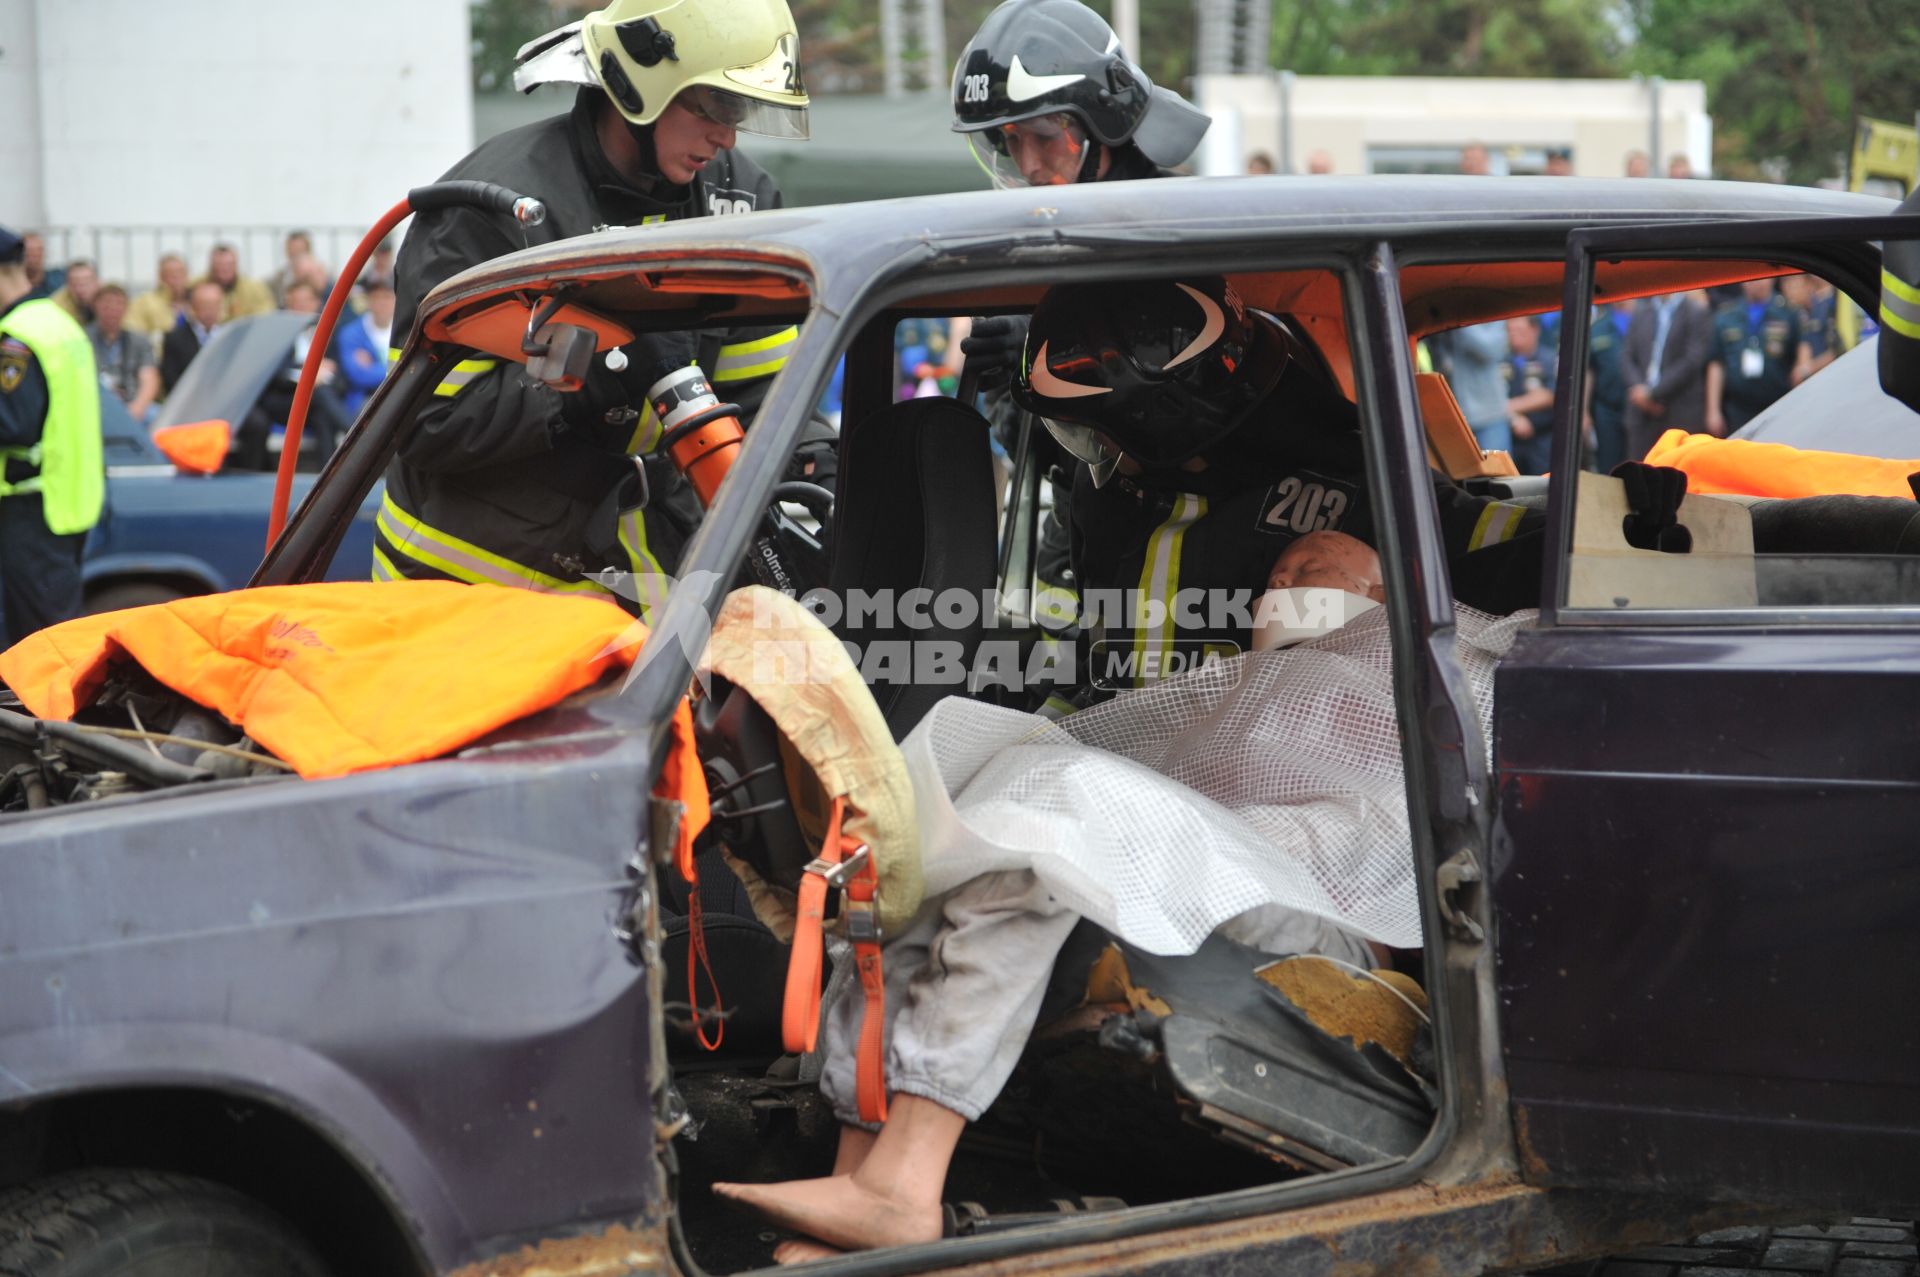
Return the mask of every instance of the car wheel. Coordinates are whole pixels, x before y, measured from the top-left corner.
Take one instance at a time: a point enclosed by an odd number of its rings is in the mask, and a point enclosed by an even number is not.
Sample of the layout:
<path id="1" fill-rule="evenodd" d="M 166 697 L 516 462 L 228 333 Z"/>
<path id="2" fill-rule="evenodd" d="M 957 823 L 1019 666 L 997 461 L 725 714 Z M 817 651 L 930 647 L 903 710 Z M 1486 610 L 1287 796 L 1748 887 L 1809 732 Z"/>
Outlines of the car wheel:
<path id="1" fill-rule="evenodd" d="M 148 581 L 128 581 L 109 584 L 88 595 L 86 602 L 86 613 L 95 614 L 169 602 L 186 596 L 186 592 L 172 585 Z"/>
<path id="2" fill-rule="evenodd" d="M 137 1170 L 91 1170 L 60 1175 L 0 1194 L 0 1272 L 27 1277 L 326 1277 L 326 1269 L 303 1238 L 269 1209 L 225 1186 L 183 1175 Z"/>

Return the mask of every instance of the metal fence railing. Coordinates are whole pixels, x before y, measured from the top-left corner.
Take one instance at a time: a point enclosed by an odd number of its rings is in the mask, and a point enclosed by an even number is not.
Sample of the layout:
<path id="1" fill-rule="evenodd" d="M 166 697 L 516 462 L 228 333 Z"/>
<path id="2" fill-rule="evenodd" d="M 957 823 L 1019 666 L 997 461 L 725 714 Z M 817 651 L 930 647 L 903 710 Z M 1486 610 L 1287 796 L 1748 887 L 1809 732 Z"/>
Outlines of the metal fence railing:
<path id="1" fill-rule="evenodd" d="M 52 227 L 45 230 L 47 264 L 57 269 L 76 259 L 94 262 L 102 281 L 119 282 L 135 294 L 155 286 L 157 261 L 163 253 L 178 253 L 186 260 L 191 276 L 205 274 L 211 249 L 220 242 L 232 245 L 238 254 L 241 274 L 264 280 L 284 264 L 284 237 L 296 228 L 311 234 L 316 256 L 336 272 L 366 231 L 364 226 L 291 225 L 279 226 L 216 224 L 189 225 L 145 225 Z"/>

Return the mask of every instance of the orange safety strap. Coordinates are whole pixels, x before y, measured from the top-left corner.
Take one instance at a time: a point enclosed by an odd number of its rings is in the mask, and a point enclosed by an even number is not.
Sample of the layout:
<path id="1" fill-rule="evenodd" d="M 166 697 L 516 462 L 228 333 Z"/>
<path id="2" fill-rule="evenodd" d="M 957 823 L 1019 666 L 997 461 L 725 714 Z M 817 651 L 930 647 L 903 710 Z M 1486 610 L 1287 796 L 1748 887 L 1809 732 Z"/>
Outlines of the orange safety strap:
<path id="1" fill-rule="evenodd" d="M 865 998 L 861 1032 L 857 1055 L 857 1097 L 860 1116 L 865 1122 L 883 1122 L 886 1117 L 886 1093 L 884 1064 L 885 988 L 876 908 L 877 878 L 869 856 L 849 883 L 843 907 Z"/>
<path id="2" fill-rule="evenodd" d="M 689 887 L 688 910 L 688 1006 L 696 1039 L 705 1050 L 716 1051 L 723 1043 L 725 1023 L 718 1013 L 723 1004 L 704 939 L 704 921 L 695 851 L 695 840 L 711 819 L 706 786 L 692 738 L 690 717 L 686 720 L 684 736 L 680 719 L 689 713 L 685 700 L 676 710 L 675 738 L 654 793 L 684 804 L 676 831 L 673 857 L 677 870 Z M 716 1012 L 711 1041 L 701 1013 L 698 986 L 699 972 L 704 969 Z"/>
<path id="3" fill-rule="evenodd" d="M 720 995 L 704 939 L 703 909 L 696 872 L 690 883 L 688 910 L 689 931 L 688 974 L 688 995 L 691 1018 L 696 1039 L 703 1048 L 709 1051 L 717 1051 L 724 1040 L 725 1021 L 719 1014 L 721 1005 Z M 705 970 L 716 1011 L 713 1036 L 710 1042 L 700 1010 L 698 990 L 698 971 Z"/>
<path id="4" fill-rule="evenodd" d="M 783 1043 L 787 1052 L 808 1052 L 816 1048 L 824 956 L 824 913 L 829 885 L 843 888 L 842 908 L 866 999 L 857 1057 L 857 1098 L 862 1121 L 884 1121 L 886 1114 L 884 1067 L 884 977 L 876 909 L 878 876 L 867 847 L 844 834 L 845 798 L 835 796 L 820 856 L 808 864 L 799 885 L 796 922 L 783 1007 Z"/>

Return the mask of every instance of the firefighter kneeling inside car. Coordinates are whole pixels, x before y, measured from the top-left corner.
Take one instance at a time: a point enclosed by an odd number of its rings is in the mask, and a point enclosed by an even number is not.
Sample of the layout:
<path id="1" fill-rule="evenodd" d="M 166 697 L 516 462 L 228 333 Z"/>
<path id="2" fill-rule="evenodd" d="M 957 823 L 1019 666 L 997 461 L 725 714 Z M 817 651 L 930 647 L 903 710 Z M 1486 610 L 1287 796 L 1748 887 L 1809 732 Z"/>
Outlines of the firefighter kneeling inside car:
<path id="1" fill-rule="evenodd" d="M 1261 597 L 1272 563 L 1291 542 L 1314 531 L 1342 532 L 1376 545 L 1376 520 L 1368 494 L 1356 408 L 1284 321 L 1246 305 L 1226 280 L 1215 278 L 1061 286 L 1048 291 L 1033 314 L 1014 395 L 1076 460 L 1067 507 L 1072 568 L 1083 596 L 1083 624 L 1094 638 L 1085 649 L 1081 679 L 1109 688 L 1153 681 L 1154 673 L 1193 668 L 1204 656 L 1244 651 L 1251 639 L 1251 603 Z M 1436 471 L 1432 477 L 1455 598 L 1496 616 L 1536 603 L 1540 587 L 1545 520 L 1540 512 L 1472 494 Z M 1198 609 L 1175 606 L 1179 598 L 1206 599 Z M 1211 606 L 1220 599 L 1242 601 L 1238 610 Z"/>
<path id="2" fill-rule="evenodd" d="M 438 387 L 388 471 L 374 554 L 374 578 L 443 578 L 556 592 L 605 593 L 607 573 L 632 573 L 637 587 L 621 593 L 644 609 L 660 598 L 702 513 L 692 489 L 658 449 L 662 432 L 647 393 L 664 374 L 698 363 L 717 396 L 753 411 L 797 334 L 792 326 L 700 334 L 649 334 L 623 349 L 624 361 L 596 358 L 582 390 L 563 394 L 528 378 L 519 365 L 483 357 L 461 361 Z M 395 336 L 410 332 L 424 296 L 465 268 L 513 251 L 595 230 L 779 207 L 780 190 L 763 170 L 733 149 L 740 131 L 794 139 L 808 136 L 808 101 L 799 76 L 796 28 L 785 0 L 618 0 L 522 49 L 516 88 L 561 81 L 579 84 L 572 112 L 494 137 L 443 176 L 493 182 L 542 200 L 545 223 L 526 231 L 509 216 L 460 207 L 421 215 L 407 236 L 397 263 Z"/>

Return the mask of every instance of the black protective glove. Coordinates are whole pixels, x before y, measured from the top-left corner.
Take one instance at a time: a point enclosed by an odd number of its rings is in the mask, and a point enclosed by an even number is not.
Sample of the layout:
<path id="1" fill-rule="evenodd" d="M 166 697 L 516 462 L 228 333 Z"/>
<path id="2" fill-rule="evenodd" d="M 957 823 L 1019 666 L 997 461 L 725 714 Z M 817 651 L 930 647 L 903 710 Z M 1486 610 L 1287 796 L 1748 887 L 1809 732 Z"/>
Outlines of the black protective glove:
<path id="1" fill-rule="evenodd" d="M 1621 463 L 1612 470 L 1612 477 L 1622 479 L 1630 512 L 1623 522 L 1623 534 L 1630 545 L 1636 548 L 1671 553 L 1688 553 L 1691 548 L 1691 532 L 1677 522 L 1678 511 L 1687 490 L 1687 476 L 1683 470 L 1630 461 Z"/>
<path id="2" fill-rule="evenodd" d="M 968 335 L 960 343 L 968 368 L 978 368 L 978 383 L 983 390 L 1009 383 L 1019 368 L 1030 322 L 1025 316 L 994 316 L 975 319 Z"/>
<path id="3" fill-rule="evenodd" d="M 830 492 L 837 491 L 838 432 L 828 421 L 816 416 L 810 418 L 803 429 L 801 438 L 783 476 L 787 480 L 817 484 Z"/>
<path id="4" fill-rule="evenodd" d="M 580 390 L 561 394 L 561 415 L 572 429 L 586 434 L 596 445 L 622 453 L 633 435 L 635 417 L 609 423 L 608 412 L 628 408 L 643 412 L 649 389 L 670 370 L 694 362 L 696 341 L 690 333 L 648 334 L 621 348 L 627 363 L 618 373 L 607 366 L 608 352 L 595 352 Z"/>

